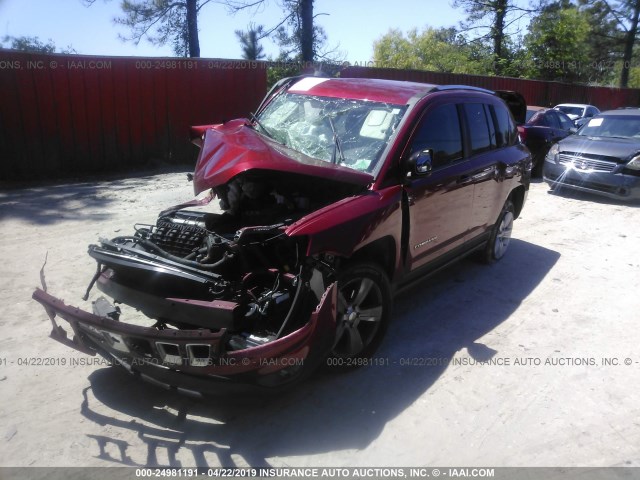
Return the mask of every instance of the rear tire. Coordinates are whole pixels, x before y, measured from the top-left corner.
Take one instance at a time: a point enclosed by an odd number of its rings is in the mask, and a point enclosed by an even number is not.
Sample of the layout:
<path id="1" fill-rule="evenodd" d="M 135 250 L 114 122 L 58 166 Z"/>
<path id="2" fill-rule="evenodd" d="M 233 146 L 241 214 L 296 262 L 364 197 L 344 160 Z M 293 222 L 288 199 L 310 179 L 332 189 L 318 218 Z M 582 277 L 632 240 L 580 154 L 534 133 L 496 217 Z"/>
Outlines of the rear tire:
<path id="1" fill-rule="evenodd" d="M 515 214 L 515 210 L 514 205 L 511 199 L 507 199 L 499 216 L 492 229 L 490 237 L 487 242 L 484 249 L 482 258 L 485 263 L 493 263 L 501 259 L 505 254 L 508 248 L 510 242 Z"/>

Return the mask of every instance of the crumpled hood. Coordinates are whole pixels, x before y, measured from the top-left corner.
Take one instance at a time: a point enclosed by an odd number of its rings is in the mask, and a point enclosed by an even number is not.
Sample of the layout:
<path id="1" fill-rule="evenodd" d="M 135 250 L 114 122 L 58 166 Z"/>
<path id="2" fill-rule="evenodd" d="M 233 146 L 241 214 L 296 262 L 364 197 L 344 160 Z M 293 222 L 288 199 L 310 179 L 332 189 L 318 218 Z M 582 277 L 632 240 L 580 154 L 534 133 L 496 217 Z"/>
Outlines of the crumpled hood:
<path id="1" fill-rule="evenodd" d="M 263 137 L 249 126 L 249 121 L 245 119 L 238 119 L 206 129 L 203 143 L 194 172 L 194 190 L 196 195 L 208 189 L 225 184 L 238 174 L 251 170 L 259 170 L 280 171 L 327 179 L 355 185 L 366 186 L 373 182 L 373 176 L 369 174 L 309 157 Z"/>
<path id="2" fill-rule="evenodd" d="M 591 137 L 580 135 L 572 135 L 559 142 L 559 147 L 561 152 L 567 152 L 586 153 L 618 158 L 620 162 L 627 161 L 640 151 L 640 142 L 636 139 L 611 138 L 601 137 Z"/>

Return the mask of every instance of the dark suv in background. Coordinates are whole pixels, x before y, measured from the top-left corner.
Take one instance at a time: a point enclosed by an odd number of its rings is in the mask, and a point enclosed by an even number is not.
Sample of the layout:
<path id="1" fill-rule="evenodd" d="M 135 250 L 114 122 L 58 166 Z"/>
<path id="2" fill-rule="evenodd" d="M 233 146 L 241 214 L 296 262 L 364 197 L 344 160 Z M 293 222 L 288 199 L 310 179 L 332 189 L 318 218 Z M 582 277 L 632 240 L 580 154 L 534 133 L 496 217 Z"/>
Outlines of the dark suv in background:
<path id="1" fill-rule="evenodd" d="M 552 145 L 562 139 L 576 132 L 577 130 L 570 118 L 562 112 L 552 109 L 529 107 L 527 113 L 528 118 L 526 124 L 518 126 L 521 141 L 525 144 L 530 151 L 532 156 L 532 177 L 541 177 L 545 157 Z"/>
<path id="2" fill-rule="evenodd" d="M 53 323 L 52 337 L 84 352 L 100 354 L 151 382 L 192 394 L 217 388 L 212 380 L 256 383 L 265 386 L 280 386 L 298 379 L 328 358 L 337 366 L 356 366 L 376 351 L 390 322 L 393 291 L 476 251 L 489 263 L 504 257 L 514 222 L 522 210 L 529 188 L 531 161 L 529 151 L 519 142 L 516 124 L 505 102 L 492 92 L 465 86 L 442 86 L 385 80 L 302 77 L 283 80 L 272 89 L 251 119 L 238 119 L 219 125 L 192 127 L 194 142 L 201 147 L 193 177 L 195 193 L 210 191 L 209 197 L 162 211 L 155 225 L 137 225 L 135 233 L 90 246 L 89 253 L 100 264 L 93 281 L 106 295 L 123 304 L 120 310 L 104 297 L 94 302 L 93 313 L 70 307 L 39 288 L 33 297 L 44 306 Z M 223 213 L 208 210 L 201 205 L 216 196 Z M 73 340 L 55 321 L 56 315 L 70 323 Z M 146 316 L 141 321 L 130 321 L 137 310 Z"/>

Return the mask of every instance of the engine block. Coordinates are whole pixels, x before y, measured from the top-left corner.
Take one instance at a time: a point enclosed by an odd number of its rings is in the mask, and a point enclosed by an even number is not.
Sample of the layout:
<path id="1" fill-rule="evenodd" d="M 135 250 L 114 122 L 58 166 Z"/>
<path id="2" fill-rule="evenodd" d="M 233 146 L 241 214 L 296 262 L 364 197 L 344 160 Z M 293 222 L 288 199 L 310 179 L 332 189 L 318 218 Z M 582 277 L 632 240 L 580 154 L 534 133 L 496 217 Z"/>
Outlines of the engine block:
<path id="1" fill-rule="evenodd" d="M 183 211 L 179 211 L 163 217 L 159 217 L 151 235 L 151 241 L 167 252 L 180 257 L 185 257 L 201 247 L 207 234 L 203 215 L 197 212 Z"/>

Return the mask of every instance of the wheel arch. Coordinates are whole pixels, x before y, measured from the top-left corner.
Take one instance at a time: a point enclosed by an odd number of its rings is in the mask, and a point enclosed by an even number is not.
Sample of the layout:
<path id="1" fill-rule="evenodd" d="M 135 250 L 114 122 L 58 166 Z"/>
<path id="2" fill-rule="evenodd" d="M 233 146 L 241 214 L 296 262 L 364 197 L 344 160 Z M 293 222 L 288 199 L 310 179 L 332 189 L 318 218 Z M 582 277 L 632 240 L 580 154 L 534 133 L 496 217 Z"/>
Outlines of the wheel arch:
<path id="1" fill-rule="evenodd" d="M 344 260 L 350 264 L 363 262 L 372 263 L 380 266 L 390 281 L 393 279 L 396 265 L 397 251 L 396 253 L 397 246 L 395 240 L 390 236 L 385 236 L 365 245 L 354 252 L 349 258 Z"/>
<path id="2" fill-rule="evenodd" d="M 508 198 L 510 199 L 514 205 L 514 214 L 515 218 L 518 218 L 521 212 L 524 205 L 526 194 L 525 186 L 521 185 L 512 190 Z"/>

